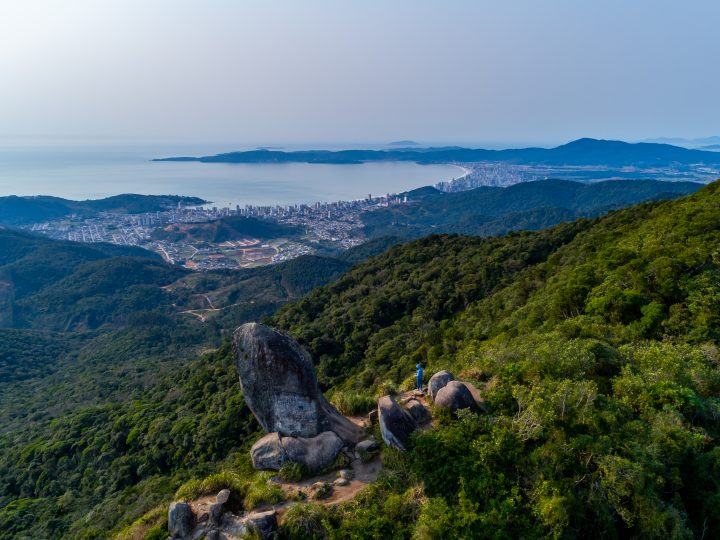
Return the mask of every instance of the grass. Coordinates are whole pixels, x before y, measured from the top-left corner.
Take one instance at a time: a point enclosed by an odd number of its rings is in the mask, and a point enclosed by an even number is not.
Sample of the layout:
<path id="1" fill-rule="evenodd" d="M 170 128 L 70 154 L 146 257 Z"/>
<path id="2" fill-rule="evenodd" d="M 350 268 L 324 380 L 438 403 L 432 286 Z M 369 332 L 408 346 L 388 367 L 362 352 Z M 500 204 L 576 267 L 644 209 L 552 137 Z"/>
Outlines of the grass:
<path id="1" fill-rule="evenodd" d="M 248 488 L 248 481 L 233 471 L 225 470 L 207 477 L 201 480 L 194 479 L 187 482 L 180 487 L 175 494 L 175 500 L 193 500 L 205 495 L 214 494 L 223 489 L 228 489 L 234 494 L 241 497 L 245 494 Z"/>
<path id="2" fill-rule="evenodd" d="M 273 474 L 266 472 L 262 472 L 257 474 L 255 478 L 249 483 L 247 491 L 245 495 L 244 505 L 247 510 L 250 510 L 264 504 L 275 504 L 284 500 L 284 492 L 280 487 L 269 481 Z"/>
<path id="3" fill-rule="evenodd" d="M 362 415 L 366 414 L 376 406 L 377 401 L 374 395 L 368 393 L 352 392 L 336 392 L 331 399 L 332 404 L 344 415 L 353 416 Z"/>

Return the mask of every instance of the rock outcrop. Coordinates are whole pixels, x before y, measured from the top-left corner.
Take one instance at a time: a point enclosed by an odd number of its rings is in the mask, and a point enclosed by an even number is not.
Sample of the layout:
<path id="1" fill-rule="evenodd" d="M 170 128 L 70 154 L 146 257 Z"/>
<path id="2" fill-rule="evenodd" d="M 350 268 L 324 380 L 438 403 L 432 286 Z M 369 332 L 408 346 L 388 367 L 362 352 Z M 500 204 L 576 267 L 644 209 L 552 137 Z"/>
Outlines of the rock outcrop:
<path id="1" fill-rule="evenodd" d="M 448 371 L 444 370 L 434 374 L 430 379 L 428 383 L 428 392 L 434 401 L 439 390 L 446 386 L 448 382 L 454 380 L 454 376 Z"/>
<path id="2" fill-rule="evenodd" d="M 177 539 L 182 539 L 189 538 L 195 527 L 196 519 L 191 507 L 187 502 L 174 502 L 170 504 L 168 515 L 168 530 L 172 538 Z"/>
<path id="3" fill-rule="evenodd" d="M 186 502 L 175 502 L 171 503 L 168 514 L 168 528 L 171 538 L 179 540 L 198 540 L 203 538 L 207 540 L 217 540 L 233 538 L 242 538 L 253 532 L 263 538 L 270 538 L 275 536 L 278 528 L 277 514 L 275 510 L 263 512 L 253 512 L 243 515 L 237 515 L 225 508 L 231 496 L 230 490 L 224 489 L 217 494 L 214 504 L 203 503 L 196 509 L 200 515 L 196 515 L 192 505 Z M 198 505 L 199 501 L 192 503 Z"/>
<path id="4" fill-rule="evenodd" d="M 300 437 L 280 437 L 278 433 L 270 433 L 256 442 L 251 449 L 251 457 L 253 465 L 256 469 L 266 469 L 279 470 L 285 463 L 290 462 L 301 464 L 307 470 L 313 472 L 322 470 L 330 466 L 344 446 L 344 442 L 331 430 L 310 438 Z"/>
<path id="5" fill-rule="evenodd" d="M 410 436 L 419 426 L 412 415 L 398 404 L 392 396 L 382 396 L 378 402 L 378 415 L 381 433 L 384 441 L 389 446 L 406 451 Z"/>
<path id="6" fill-rule="evenodd" d="M 474 410 L 477 409 L 477 405 L 470 391 L 464 383 L 459 381 L 450 381 L 438 391 L 434 401 L 436 407 L 447 409 L 453 413 L 460 409 L 470 408 Z"/>
<path id="7" fill-rule="evenodd" d="M 338 412 L 325 398 L 320 391 L 310 356 L 294 339 L 269 327 L 256 323 L 248 323 L 238 328 L 233 334 L 233 344 L 241 385 L 246 402 L 266 432 L 276 432 L 283 437 L 298 437 L 311 438 L 328 431 L 333 432 L 347 444 L 355 444 L 363 437 L 364 429 L 352 423 Z"/>

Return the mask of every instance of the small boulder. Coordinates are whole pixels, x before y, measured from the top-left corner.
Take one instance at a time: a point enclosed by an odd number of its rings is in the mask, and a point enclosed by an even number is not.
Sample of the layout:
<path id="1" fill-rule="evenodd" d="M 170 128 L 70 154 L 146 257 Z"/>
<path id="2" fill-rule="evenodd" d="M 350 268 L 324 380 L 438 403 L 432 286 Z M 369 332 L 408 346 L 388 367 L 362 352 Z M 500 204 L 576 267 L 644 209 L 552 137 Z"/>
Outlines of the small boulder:
<path id="1" fill-rule="evenodd" d="M 439 390 L 446 386 L 448 382 L 454 380 L 454 376 L 448 371 L 444 370 L 433 375 L 430 379 L 428 383 L 428 390 L 431 397 L 434 401 L 436 398 L 436 396 Z"/>
<path id="2" fill-rule="evenodd" d="M 417 423 L 410 413 L 400 406 L 392 396 L 382 396 L 378 402 L 378 415 L 381 432 L 383 439 L 387 445 L 405 451 L 411 435 L 418 427 Z"/>
<path id="3" fill-rule="evenodd" d="M 254 512 L 249 514 L 245 517 L 244 521 L 248 529 L 257 533 L 263 538 L 267 538 L 273 535 L 277 531 L 278 527 L 277 514 L 275 510 L 272 510 L 264 512 Z"/>
<path id="4" fill-rule="evenodd" d="M 356 445 L 356 451 L 360 452 L 361 451 L 369 453 L 379 451 L 380 449 L 378 442 L 373 439 L 367 439 L 360 442 Z"/>
<path id="5" fill-rule="evenodd" d="M 431 420 L 431 413 L 428 408 L 423 405 L 419 400 L 413 398 L 405 403 L 405 407 L 414 419 L 419 425 L 423 425 L 427 423 Z"/>
<path id="6" fill-rule="evenodd" d="M 372 409 L 367 415 L 368 421 L 370 425 L 374 425 L 378 420 L 378 414 L 377 409 Z"/>
<path id="7" fill-rule="evenodd" d="M 230 497 L 231 493 L 229 489 L 223 489 L 217 494 L 216 498 L 216 502 L 222 504 L 223 504 L 227 503 Z"/>
<path id="8" fill-rule="evenodd" d="M 435 405 L 440 408 L 448 409 L 453 413 L 460 409 L 470 408 L 474 410 L 478 407 L 471 393 L 468 389 L 466 385 L 459 381 L 449 381 L 445 386 L 438 391 L 435 400 Z"/>
<path id="9" fill-rule="evenodd" d="M 251 458 L 254 469 L 268 469 L 279 470 L 287 459 L 287 457 L 278 433 L 269 433 L 257 441 L 251 448 Z"/>
<path id="10" fill-rule="evenodd" d="M 350 481 L 349 480 L 345 478 L 339 477 L 333 481 L 333 485 L 338 486 L 340 487 L 349 485 Z"/>
<path id="11" fill-rule="evenodd" d="M 294 437 L 282 437 L 281 443 L 286 455 L 286 460 L 303 465 L 309 471 L 318 471 L 330 466 L 332 464 L 344 445 L 343 441 L 333 431 L 326 431 L 312 438 Z"/>
<path id="12" fill-rule="evenodd" d="M 168 530 L 172 538 L 184 539 L 190 536 L 195 526 L 195 516 L 190 505 L 185 502 L 174 502 L 170 504 L 168 515 Z"/>
<path id="13" fill-rule="evenodd" d="M 337 472 L 338 476 L 338 477 L 343 478 L 348 480 L 352 479 L 353 475 L 353 471 L 348 469 L 343 469 Z"/>

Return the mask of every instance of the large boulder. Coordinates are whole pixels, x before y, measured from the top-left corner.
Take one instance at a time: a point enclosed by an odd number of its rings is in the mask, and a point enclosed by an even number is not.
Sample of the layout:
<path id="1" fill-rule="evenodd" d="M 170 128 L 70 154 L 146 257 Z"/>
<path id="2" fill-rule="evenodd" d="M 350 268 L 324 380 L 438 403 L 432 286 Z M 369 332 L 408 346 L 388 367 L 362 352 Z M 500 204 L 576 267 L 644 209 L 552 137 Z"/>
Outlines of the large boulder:
<path id="1" fill-rule="evenodd" d="M 251 458 L 254 469 L 266 469 L 279 470 L 287 459 L 287 456 L 278 433 L 274 432 L 266 435 L 257 441 L 251 448 Z"/>
<path id="2" fill-rule="evenodd" d="M 410 436 L 418 427 L 417 423 L 410 413 L 400 406 L 392 396 L 382 396 L 378 402 L 378 415 L 381 433 L 384 441 L 389 446 L 406 451 Z"/>
<path id="3" fill-rule="evenodd" d="M 428 389 L 430 396 L 434 401 L 439 390 L 446 386 L 448 382 L 454 380 L 454 376 L 448 371 L 444 370 L 434 374 L 430 379 L 428 383 Z"/>
<path id="4" fill-rule="evenodd" d="M 168 530 L 172 538 L 182 539 L 189 538 L 195 526 L 196 519 L 191 507 L 187 502 L 174 502 L 170 504 L 168 514 Z"/>
<path id="5" fill-rule="evenodd" d="M 278 432 L 281 436 L 300 437 L 314 437 L 322 432 L 331 431 L 338 435 L 345 443 L 354 444 L 363 438 L 364 429 L 352 423 L 338 412 L 325 398 L 320 391 L 310 356 L 294 339 L 269 327 L 256 323 L 248 323 L 238 328 L 233 334 L 233 346 L 242 389 L 246 402 L 266 432 Z"/>
<path id="6" fill-rule="evenodd" d="M 459 381 L 450 381 L 438 391 L 434 401 L 436 407 L 447 409 L 453 413 L 460 409 L 470 408 L 474 410 L 478 407 L 470 391 L 465 384 Z"/>
<path id="7" fill-rule="evenodd" d="M 286 463 L 290 462 L 299 464 L 309 471 L 319 471 L 331 465 L 344 446 L 344 443 L 334 432 L 328 431 L 322 433 L 315 437 L 306 438 L 302 437 L 280 437 L 278 433 L 271 433 L 263 437 L 255 443 L 251 449 L 251 457 L 253 465 L 256 469 L 265 469 L 278 470 Z"/>
<path id="8" fill-rule="evenodd" d="M 344 446 L 344 442 L 333 431 L 326 431 L 312 438 L 294 437 L 284 437 L 281 439 L 288 461 L 301 464 L 309 471 L 319 471 L 330 466 Z"/>

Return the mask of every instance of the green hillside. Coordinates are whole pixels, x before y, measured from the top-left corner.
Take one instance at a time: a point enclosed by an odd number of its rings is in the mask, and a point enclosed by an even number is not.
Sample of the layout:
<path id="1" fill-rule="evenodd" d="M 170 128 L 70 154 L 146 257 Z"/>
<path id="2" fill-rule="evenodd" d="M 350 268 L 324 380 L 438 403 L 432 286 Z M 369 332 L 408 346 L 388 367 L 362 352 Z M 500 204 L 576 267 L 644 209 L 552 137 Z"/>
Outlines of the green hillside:
<path id="1" fill-rule="evenodd" d="M 652 200 L 673 199 L 693 192 L 700 188 L 701 184 L 690 182 L 667 182 L 652 180 L 614 180 L 586 184 L 564 180 L 544 180 L 516 184 L 505 188 L 486 186 L 467 191 L 447 193 L 428 187 L 409 192 L 410 204 L 394 206 L 362 214 L 364 232 L 369 238 L 390 235 L 418 237 L 434 233 L 452 233 L 485 236 L 501 234 L 516 230 L 536 230 L 582 217 L 595 216 L 630 205 Z"/>
<path id="2" fill-rule="evenodd" d="M 718 181 L 679 201 L 644 204 L 592 221 L 569 224 L 541 233 L 516 233 L 499 240 L 435 236 L 397 248 L 354 269 L 341 280 L 280 311 L 273 321 L 298 337 L 319 360 L 324 380 L 345 392 L 373 392 L 408 383 L 418 360 L 427 366 L 426 372 L 448 368 L 481 385 L 489 413 L 444 420 L 439 428 L 416 436 L 414 449 L 406 456 L 386 456 L 394 469 L 389 479 L 352 508 L 315 514 L 315 525 L 342 535 L 358 534 L 429 537 L 707 538 L 720 535 L 720 471 L 719 422 L 720 369 L 717 343 L 720 333 L 720 185 Z"/>

